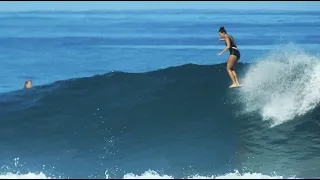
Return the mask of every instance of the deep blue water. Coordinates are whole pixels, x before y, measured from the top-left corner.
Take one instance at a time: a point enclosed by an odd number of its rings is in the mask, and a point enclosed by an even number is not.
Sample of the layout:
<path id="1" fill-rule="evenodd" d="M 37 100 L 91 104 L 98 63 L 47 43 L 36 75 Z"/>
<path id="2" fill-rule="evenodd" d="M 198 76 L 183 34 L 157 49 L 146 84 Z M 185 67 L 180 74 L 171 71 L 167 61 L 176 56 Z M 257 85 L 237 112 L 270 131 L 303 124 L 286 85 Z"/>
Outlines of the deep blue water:
<path id="1" fill-rule="evenodd" d="M 199 176 L 212 177 L 218 176 L 267 178 L 276 176 L 306 178 L 319 178 L 320 156 L 320 127 L 319 120 L 320 84 L 319 46 L 320 34 L 320 12 L 219 11 L 172 10 L 165 11 L 63 12 L 36 12 L 0 13 L 0 81 L 1 152 L 0 159 L 2 177 L 31 173 L 30 177 L 42 177 L 36 173 L 43 172 L 45 177 L 80 178 L 124 178 L 138 176 L 148 177 L 167 176 L 182 178 Z M 235 67 L 244 87 L 237 89 L 228 89 L 230 82 L 224 67 L 229 52 L 221 56 L 216 56 L 224 47 L 224 43 L 219 41 L 217 32 L 220 26 L 224 26 L 229 34 L 233 35 L 241 52 L 241 63 Z M 23 90 L 23 82 L 30 78 L 35 86 L 31 89 Z"/>

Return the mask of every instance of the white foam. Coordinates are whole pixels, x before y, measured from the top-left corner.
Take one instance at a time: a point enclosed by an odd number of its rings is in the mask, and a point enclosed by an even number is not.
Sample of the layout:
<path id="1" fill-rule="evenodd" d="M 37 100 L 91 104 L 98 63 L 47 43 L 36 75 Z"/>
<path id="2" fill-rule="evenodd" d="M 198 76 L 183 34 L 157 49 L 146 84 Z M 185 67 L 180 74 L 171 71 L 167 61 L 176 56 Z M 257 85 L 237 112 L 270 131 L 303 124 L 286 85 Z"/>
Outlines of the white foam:
<path id="1" fill-rule="evenodd" d="M 187 178 L 185 179 L 284 179 L 284 177 L 280 176 L 272 176 L 264 175 L 260 173 L 246 173 L 242 174 L 237 171 L 233 172 L 235 173 L 230 173 L 220 176 L 202 176 L 198 175 L 190 176 Z M 135 175 L 131 173 L 124 176 L 124 179 L 174 179 L 174 177 L 173 176 L 165 175 L 160 175 L 155 171 L 149 170 L 140 175 Z M 291 179 L 294 179 L 294 177 L 291 177 Z"/>
<path id="2" fill-rule="evenodd" d="M 260 173 L 246 173 L 242 174 L 237 171 L 233 172 L 235 173 L 230 173 L 220 176 L 202 176 L 198 175 L 190 176 L 184 179 L 285 179 L 285 177 L 275 175 L 273 176 L 264 175 Z M 136 175 L 132 173 L 127 173 L 129 174 L 124 175 L 123 179 L 176 179 L 172 176 L 168 175 L 161 175 L 155 171 L 151 170 L 145 172 L 140 175 Z M 7 174 L 0 175 L 0 179 L 55 179 L 57 178 L 52 178 L 47 176 L 43 173 L 36 174 L 32 173 L 25 174 L 21 174 L 5 173 Z M 292 177 L 288 179 L 294 179 L 294 177 Z M 106 179 L 108 179 L 108 175 L 107 174 Z M 85 178 L 87 177 L 82 177 Z"/>
<path id="3" fill-rule="evenodd" d="M 36 174 L 34 173 L 20 174 L 6 173 L 2 175 L 0 175 L 0 179 L 51 179 L 51 178 L 46 176 L 45 174 L 41 172 L 41 173 Z"/>
<path id="4" fill-rule="evenodd" d="M 241 81 L 244 85 L 241 89 L 240 101 L 244 104 L 244 109 L 247 114 L 258 110 L 264 120 L 272 120 L 272 126 L 279 125 L 296 117 L 305 114 L 315 108 L 320 102 L 320 60 L 291 45 L 289 45 L 276 51 L 272 52 L 265 58 L 261 59 L 254 65 L 252 65 L 244 77 Z"/>

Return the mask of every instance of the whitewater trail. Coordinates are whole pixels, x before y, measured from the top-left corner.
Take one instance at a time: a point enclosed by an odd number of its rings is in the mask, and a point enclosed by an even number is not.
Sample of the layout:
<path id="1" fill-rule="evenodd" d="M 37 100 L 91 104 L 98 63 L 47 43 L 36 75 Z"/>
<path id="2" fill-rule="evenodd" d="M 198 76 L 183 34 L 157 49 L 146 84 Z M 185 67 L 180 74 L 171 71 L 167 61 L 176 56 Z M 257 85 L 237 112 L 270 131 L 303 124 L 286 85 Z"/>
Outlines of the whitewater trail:
<path id="1" fill-rule="evenodd" d="M 247 113 L 258 112 L 262 116 L 263 120 L 271 120 L 271 128 L 293 119 L 299 116 L 304 115 L 314 109 L 320 103 L 320 64 L 319 58 L 309 55 L 301 49 L 296 48 L 291 45 L 288 45 L 270 53 L 267 57 L 261 59 L 250 68 L 241 81 L 245 86 L 241 90 L 240 101 L 244 106 L 244 112 Z"/>
<path id="2" fill-rule="evenodd" d="M 282 176 L 278 176 L 276 175 L 272 176 L 264 175 L 260 173 L 247 173 L 241 174 L 237 171 L 233 172 L 235 173 L 230 173 L 220 176 L 202 176 L 198 175 L 190 176 L 183 179 L 288 179 Z M 43 173 L 42 172 L 37 174 L 33 173 L 23 174 L 17 174 L 9 173 L 2 175 L 0 175 L 0 179 L 65 179 L 63 178 L 48 177 Z M 140 175 L 136 175 L 132 173 L 129 173 L 125 175 L 122 179 L 176 179 L 172 176 L 168 175 L 160 175 L 155 171 L 149 170 Z M 109 179 L 109 175 L 106 175 L 106 179 Z M 296 179 L 293 177 L 288 178 L 291 179 Z"/>

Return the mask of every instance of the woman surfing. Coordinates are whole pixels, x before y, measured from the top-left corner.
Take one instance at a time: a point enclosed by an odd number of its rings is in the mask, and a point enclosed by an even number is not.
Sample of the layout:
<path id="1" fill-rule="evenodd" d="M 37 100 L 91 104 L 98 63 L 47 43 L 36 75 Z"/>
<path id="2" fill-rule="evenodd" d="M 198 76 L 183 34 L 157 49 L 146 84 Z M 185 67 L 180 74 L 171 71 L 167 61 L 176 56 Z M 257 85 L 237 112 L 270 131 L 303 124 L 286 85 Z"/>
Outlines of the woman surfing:
<path id="1" fill-rule="evenodd" d="M 227 71 L 232 81 L 232 85 L 229 86 L 229 88 L 233 88 L 241 86 L 237 78 L 237 76 L 235 71 L 233 68 L 235 64 L 239 61 L 240 57 L 240 52 L 237 47 L 234 39 L 233 36 L 232 36 L 228 34 L 227 33 L 224 27 L 220 27 L 218 33 L 222 39 L 219 39 L 225 41 L 226 46 L 224 50 L 217 54 L 218 55 L 220 56 L 221 55 L 228 50 L 229 50 L 230 54 L 227 63 Z"/>

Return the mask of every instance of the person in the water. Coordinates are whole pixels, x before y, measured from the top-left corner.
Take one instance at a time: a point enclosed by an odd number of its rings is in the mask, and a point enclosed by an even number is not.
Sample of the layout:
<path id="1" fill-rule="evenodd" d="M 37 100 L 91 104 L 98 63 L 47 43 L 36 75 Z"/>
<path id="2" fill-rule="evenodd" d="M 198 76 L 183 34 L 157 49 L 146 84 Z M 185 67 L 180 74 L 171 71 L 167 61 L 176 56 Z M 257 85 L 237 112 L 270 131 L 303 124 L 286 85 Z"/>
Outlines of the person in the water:
<path id="1" fill-rule="evenodd" d="M 28 89 L 32 87 L 32 81 L 31 80 L 27 80 L 26 82 L 25 80 L 24 89 Z"/>
<path id="2" fill-rule="evenodd" d="M 225 51 L 229 50 L 230 54 L 227 63 L 227 71 L 232 81 L 232 85 L 229 86 L 229 88 L 232 88 L 241 86 L 239 82 L 238 81 L 236 73 L 234 69 L 233 68 L 235 64 L 239 61 L 240 57 L 240 52 L 237 47 L 236 43 L 232 35 L 227 34 L 227 32 L 224 27 L 220 27 L 218 34 L 219 34 L 221 38 L 220 40 L 225 41 L 226 47 L 224 50 L 217 54 L 218 56 L 222 55 Z"/>

